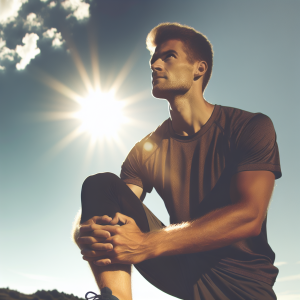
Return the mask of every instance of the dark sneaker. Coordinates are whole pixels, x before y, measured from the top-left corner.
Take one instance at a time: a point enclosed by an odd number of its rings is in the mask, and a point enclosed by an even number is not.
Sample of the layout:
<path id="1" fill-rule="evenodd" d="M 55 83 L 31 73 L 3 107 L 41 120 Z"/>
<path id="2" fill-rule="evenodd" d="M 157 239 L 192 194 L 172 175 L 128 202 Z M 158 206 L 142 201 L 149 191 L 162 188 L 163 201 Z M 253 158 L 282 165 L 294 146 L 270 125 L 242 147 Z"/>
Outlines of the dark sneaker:
<path id="1" fill-rule="evenodd" d="M 101 289 L 101 295 L 97 295 L 96 293 L 89 291 L 91 292 L 87 292 L 85 296 L 86 300 L 119 300 L 118 298 L 112 295 L 112 291 L 107 287 L 103 287 L 105 288 Z M 93 296 L 88 297 L 88 294 L 93 294 Z"/>

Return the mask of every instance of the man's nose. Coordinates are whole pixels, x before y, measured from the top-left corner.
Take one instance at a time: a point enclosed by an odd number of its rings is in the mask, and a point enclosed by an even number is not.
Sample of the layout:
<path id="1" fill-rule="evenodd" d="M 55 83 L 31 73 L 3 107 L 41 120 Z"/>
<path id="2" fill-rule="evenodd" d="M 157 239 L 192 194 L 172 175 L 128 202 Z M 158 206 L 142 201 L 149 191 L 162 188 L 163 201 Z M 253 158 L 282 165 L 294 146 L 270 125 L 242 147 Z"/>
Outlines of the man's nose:
<path id="1" fill-rule="evenodd" d="M 159 59 L 155 61 L 151 66 L 152 71 L 161 71 L 163 70 L 162 61 L 163 60 Z"/>

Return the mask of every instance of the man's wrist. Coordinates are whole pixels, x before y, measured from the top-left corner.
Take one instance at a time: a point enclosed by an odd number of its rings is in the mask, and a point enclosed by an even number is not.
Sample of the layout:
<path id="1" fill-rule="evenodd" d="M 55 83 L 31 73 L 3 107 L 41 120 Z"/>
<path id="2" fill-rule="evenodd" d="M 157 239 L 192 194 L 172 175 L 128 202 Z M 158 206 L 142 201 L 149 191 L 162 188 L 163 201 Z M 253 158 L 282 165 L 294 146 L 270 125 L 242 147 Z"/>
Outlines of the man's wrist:
<path id="1" fill-rule="evenodd" d="M 155 258 L 161 255 L 162 246 L 163 246 L 161 242 L 159 242 L 159 236 L 161 232 L 162 231 L 150 231 L 152 232 L 145 233 L 145 237 L 142 244 L 142 248 L 143 248 L 146 254 L 146 259 L 150 259 Z"/>

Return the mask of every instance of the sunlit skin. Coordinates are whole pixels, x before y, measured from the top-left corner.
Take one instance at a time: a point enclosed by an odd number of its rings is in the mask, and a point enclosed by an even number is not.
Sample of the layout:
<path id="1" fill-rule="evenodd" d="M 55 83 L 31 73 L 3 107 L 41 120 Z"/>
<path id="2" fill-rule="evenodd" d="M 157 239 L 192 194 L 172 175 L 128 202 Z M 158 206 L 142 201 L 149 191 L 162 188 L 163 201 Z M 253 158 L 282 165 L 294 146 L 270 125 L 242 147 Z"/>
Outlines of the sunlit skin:
<path id="1" fill-rule="evenodd" d="M 203 80 L 203 76 L 207 70 L 207 63 L 204 61 L 196 61 L 193 65 L 189 61 L 182 42 L 178 40 L 169 40 L 156 48 L 155 52 L 150 62 L 152 71 L 153 84 L 153 88 L 152 92 L 155 97 L 166 99 L 169 103 L 173 129 L 179 134 L 187 136 L 195 133 L 207 122 L 213 110 L 214 106 L 206 101 L 203 96 L 202 90 Z"/>
<path id="2" fill-rule="evenodd" d="M 245 171 L 236 174 L 232 177 L 230 187 L 231 205 L 217 209 L 194 221 L 170 226 L 158 231 L 146 233 L 141 232 L 133 219 L 118 212 L 113 218 L 106 216 L 96 216 L 81 225 L 79 230 L 75 232 L 75 238 L 82 251 L 83 259 L 89 261 L 99 286 L 107 286 L 113 289 L 114 293 L 121 300 L 131 300 L 130 271 L 126 266 L 140 262 L 155 257 L 208 251 L 229 245 L 244 239 L 259 235 L 267 210 L 274 186 L 275 177 L 273 173 L 268 171 Z M 153 81 L 153 96 L 168 100 L 173 128 L 179 134 L 187 136 L 199 131 L 212 114 L 213 106 L 204 99 L 202 91 L 203 77 L 207 69 L 207 64 L 203 61 L 189 62 L 181 41 L 175 40 L 170 40 L 157 47 L 151 62 Z M 143 191 L 141 187 L 128 183 L 129 188 L 140 198 Z M 124 226 L 110 226 L 118 223 L 120 220 Z M 116 284 L 116 278 L 122 282 L 121 287 Z M 113 277 L 111 272 L 104 271 L 114 270 Z"/>

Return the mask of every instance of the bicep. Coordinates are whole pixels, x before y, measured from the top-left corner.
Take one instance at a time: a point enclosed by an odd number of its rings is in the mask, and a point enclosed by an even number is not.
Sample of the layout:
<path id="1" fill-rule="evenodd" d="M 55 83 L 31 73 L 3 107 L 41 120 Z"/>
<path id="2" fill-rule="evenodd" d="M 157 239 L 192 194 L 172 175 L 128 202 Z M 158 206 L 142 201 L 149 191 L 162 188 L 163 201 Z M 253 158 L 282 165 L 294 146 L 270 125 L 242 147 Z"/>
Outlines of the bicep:
<path id="1" fill-rule="evenodd" d="M 126 184 L 133 192 L 140 200 L 143 192 L 143 188 L 140 187 L 136 185 L 132 184 Z"/>
<path id="2" fill-rule="evenodd" d="M 264 220 L 266 216 L 267 211 L 274 187 L 275 177 L 274 173 L 267 171 L 260 171 L 245 171 L 234 174 L 231 180 L 230 191 L 230 196 L 232 203 L 239 205 L 244 209 L 246 214 L 255 221 L 257 230 L 259 231 Z"/>

